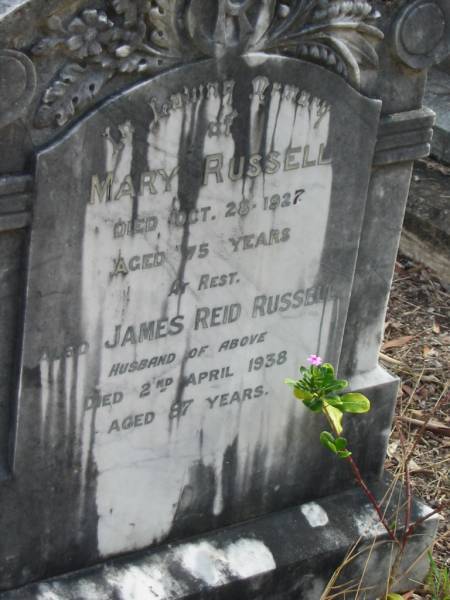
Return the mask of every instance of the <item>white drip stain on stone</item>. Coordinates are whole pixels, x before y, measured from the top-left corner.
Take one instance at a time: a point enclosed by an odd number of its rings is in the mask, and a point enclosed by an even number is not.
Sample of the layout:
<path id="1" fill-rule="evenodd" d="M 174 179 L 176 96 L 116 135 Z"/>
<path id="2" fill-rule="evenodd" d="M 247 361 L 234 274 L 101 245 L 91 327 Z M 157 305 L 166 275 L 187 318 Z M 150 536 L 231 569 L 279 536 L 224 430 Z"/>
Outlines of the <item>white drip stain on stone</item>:
<path id="1" fill-rule="evenodd" d="M 47 429 L 47 435 L 51 440 L 57 433 L 58 422 L 57 413 L 59 406 L 59 380 L 60 360 L 59 358 L 52 360 L 48 359 L 40 362 L 48 362 L 48 371 L 43 374 L 47 376 L 47 382 L 45 392 L 46 398 L 44 398 L 45 406 L 45 418 L 44 425 Z"/>
<path id="2" fill-rule="evenodd" d="M 109 376 L 112 364 L 161 355 L 169 350 L 168 339 L 154 339 L 151 343 L 106 349 L 104 341 L 113 339 L 114 327 L 121 323 L 123 333 L 128 325 L 161 318 L 165 301 L 169 318 L 179 313 L 185 315 L 184 330 L 169 344 L 176 349 L 176 361 L 164 367 L 164 376 L 177 381 L 199 300 L 196 287 L 201 275 L 239 272 L 240 287 L 203 291 L 205 306 L 213 307 L 241 301 L 243 317 L 252 324 L 252 308 L 240 291 L 245 288 L 245 298 L 267 293 L 267 270 L 271 263 L 271 286 L 280 293 L 286 290 L 285 271 L 275 268 L 280 261 L 293 268 L 299 265 L 288 244 L 278 243 L 276 256 L 265 243 L 250 253 L 233 252 L 229 238 L 240 239 L 245 234 L 269 236 L 269 231 L 293 227 L 289 210 L 272 211 L 263 209 L 264 198 L 280 192 L 280 187 L 293 198 L 300 174 L 282 170 L 287 144 L 297 147 L 310 144 L 310 159 L 318 154 L 318 143 L 328 143 L 329 116 L 324 118 L 311 136 L 315 117 L 310 106 L 296 107 L 292 100 L 282 99 L 280 90 L 265 90 L 265 109 L 261 108 L 257 97 L 252 98 L 249 128 L 250 147 L 236 148 L 232 136 L 206 134 L 203 148 L 197 148 L 200 157 L 216 154 L 220 142 L 223 182 L 211 172 L 208 185 L 199 186 L 198 207 L 210 206 L 213 219 L 204 225 L 190 226 L 189 245 L 197 247 L 206 240 L 210 240 L 210 256 L 186 262 L 185 279 L 193 287 L 180 297 L 168 294 L 180 264 L 183 227 L 168 225 L 168 216 L 179 187 L 176 174 L 167 193 L 161 179 L 157 194 L 139 196 L 139 215 L 157 215 L 159 236 L 143 233 L 118 239 L 113 238 L 113 223 L 132 220 L 132 194 L 114 199 L 132 168 L 134 134 L 128 123 L 116 123 L 104 138 L 105 171 L 97 175 L 104 181 L 107 172 L 113 172 L 112 201 L 87 204 L 82 271 L 83 329 L 89 347 L 89 364 L 98 363 L 99 379 L 87 372 L 83 391 L 78 383 L 77 404 L 96 390 L 106 395 L 120 389 L 124 395 L 124 402 L 93 411 L 84 410 L 83 449 L 87 460 L 92 428 L 95 432 L 93 453 L 97 469 L 98 544 L 101 556 L 143 548 L 154 540 L 162 540 L 172 527 L 184 486 L 191 483 L 186 476 L 197 468 L 212 470 L 213 478 L 212 513 L 220 515 L 224 507 L 222 484 L 228 468 L 233 480 L 227 483 L 227 490 L 245 496 L 252 484 L 249 475 L 256 451 L 262 457 L 261 471 L 267 477 L 279 466 L 280 456 L 274 438 L 282 437 L 292 417 L 289 411 L 280 410 L 276 398 L 289 394 L 281 380 L 276 382 L 254 370 L 242 373 L 242 355 L 238 352 L 224 352 L 220 357 L 235 375 L 228 383 L 232 391 L 253 390 L 263 383 L 261 396 L 219 408 L 219 399 L 211 409 L 205 399 L 222 393 L 219 381 L 188 388 L 183 397 L 196 399 L 184 418 L 169 423 L 168 409 L 173 401 L 175 385 L 163 393 L 152 389 L 151 403 L 139 398 L 142 385 L 161 372 L 153 370 L 134 371 L 132 378 Z M 147 134 L 148 157 L 143 169 L 171 173 L 178 164 L 183 128 L 185 139 L 202 117 L 209 124 L 230 115 L 234 108 L 220 93 L 175 111 Z M 332 179 L 331 164 L 302 170 L 302 187 L 309 187 L 314 202 L 301 207 L 312 226 L 302 233 L 301 243 L 310 256 L 320 255 L 327 222 Z M 267 153 L 274 149 L 278 152 L 278 173 L 235 181 L 229 178 L 229 163 L 236 154 Z M 296 351 L 283 366 L 287 372 L 296 370 L 298 354 L 317 352 L 311 331 L 317 331 L 322 317 L 322 303 L 304 305 L 299 324 Z M 157 269 L 108 277 L 119 254 L 126 260 L 153 251 L 157 245 L 166 252 L 167 262 Z M 268 342 L 248 351 L 244 358 L 292 347 L 292 318 L 280 319 Z M 156 426 L 109 432 L 113 419 L 120 423 L 128 416 L 154 410 Z M 313 284 L 321 267 L 318 260 L 307 259 L 291 289 L 304 289 Z M 216 351 L 186 362 L 186 374 L 218 368 Z M 224 218 L 231 202 L 249 201 L 252 212 L 246 226 L 242 217 Z M 220 337 L 233 339 L 252 332 L 235 323 L 229 324 Z M 205 343 L 216 349 L 219 330 L 202 331 Z M 229 459 L 236 464 L 224 465 L 225 451 L 232 449 L 236 438 L 239 446 Z M 204 422 L 202 451 L 193 433 Z M 270 126 L 264 139 L 264 111 L 268 109 Z M 133 291 L 124 303 L 124 285 L 128 280 Z M 301 162 L 302 156 L 299 149 L 293 158 Z M 200 492 L 194 486 L 193 503 Z M 283 116 L 276 119 L 280 102 Z M 323 328 L 329 328 L 328 316 Z"/>
<path id="3" fill-rule="evenodd" d="M 132 566 L 126 569 L 108 569 L 106 577 L 109 584 L 113 585 L 116 593 L 120 594 L 120 598 L 124 600 L 169 600 L 171 596 L 162 581 L 162 577 L 154 577 L 143 568 L 136 566 Z M 170 575 L 166 572 L 167 581 L 170 582 Z"/>
<path id="4" fill-rule="evenodd" d="M 210 586 L 216 586 L 225 584 L 235 578 L 247 578 L 271 571 L 277 567 L 271 552 L 263 542 L 253 539 L 242 539 L 223 548 L 218 548 L 207 542 L 201 542 L 197 544 L 186 544 L 177 551 L 176 557 L 184 568 L 194 577 L 203 581 Z"/>
<path id="5" fill-rule="evenodd" d="M 371 505 L 366 505 L 364 510 L 361 513 L 354 516 L 355 524 L 356 524 L 359 536 L 365 538 L 373 536 L 384 535 L 386 531 L 377 514 Z"/>
<path id="6" fill-rule="evenodd" d="M 216 586 L 227 582 L 227 566 L 224 552 L 207 542 L 201 542 L 196 544 L 189 544 L 180 548 L 176 556 L 182 567 L 194 577 L 203 581 L 210 586 Z"/>
<path id="7" fill-rule="evenodd" d="M 327 514 L 325 510 L 318 504 L 314 502 L 310 502 L 301 506 L 301 511 L 307 520 L 310 526 L 314 528 L 319 527 L 323 527 L 329 523 L 329 519 Z"/>
<path id="8" fill-rule="evenodd" d="M 174 551 L 169 560 L 152 559 L 147 563 L 122 568 L 110 566 L 105 568 L 101 579 L 106 582 L 107 588 L 114 591 L 114 596 L 123 600 L 170 600 L 183 596 L 188 592 L 189 578 L 183 584 L 183 576 L 174 578 L 167 565 L 177 564 L 191 576 L 211 587 L 217 587 L 238 579 L 248 579 L 271 571 L 276 568 L 276 563 L 270 550 L 261 540 L 244 538 L 222 547 L 217 547 L 207 542 L 184 544 Z M 74 594 L 85 600 L 97 598 L 106 591 L 102 584 L 98 587 L 95 583 L 82 579 L 70 587 L 70 598 Z M 69 589 L 68 585 L 52 584 L 40 584 L 37 600 L 62 600 L 67 597 L 66 593 Z"/>
<path id="9" fill-rule="evenodd" d="M 100 596 L 101 591 L 98 585 L 85 579 L 80 579 L 79 581 L 67 583 L 49 583 L 40 584 L 38 590 L 38 595 L 36 596 L 36 600 L 69 600 L 76 597 L 85 600 L 94 600 L 104 598 L 104 595 Z"/>
<path id="10" fill-rule="evenodd" d="M 110 567 L 105 570 L 105 578 L 116 594 L 122 600 L 169 600 L 182 597 L 186 590 L 184 585 L 173 577 L 168 568 L 167 563 L 158 560 L 152 560 L 150 564 L 144 564 L 127 568 L 118 568 Z"/>
<path id="11" fill-rule="evenodd" d="M 50 394 L 49 389 L 49 385 L 50 367 L 48 358 L 43 357 L 40 361 L 40 376 L 41 392 L 42 422 L 41 426 L 42 432 L 42 439 L 44 439 L 44 435 L 45 427 L 47 422 L 48 414 L 49 396 Z"/>
<path id="12" fill-rule="evenodd" d="M 275 561 L 271 552 L 264 543 L 258 540 L 245 538 L 234 543 L 227 547 L 226 552 L 227 561 L 231 572 L 240 578 L 248 578 L 275 569 L 276 565 Z"/>
<path id="13" fill-rule="evenodd" d="M 47 585 L 43 584 L 44 585 L 39 586 L 38 595 L 36 599 L 37 600 L 61 600 L 61 598 L 65 598 L 60 595 L 60 594 L 55 592 L 50 589 L 47 588 Z"/>
<path id="14" fill-rule="evenodd" d="M 85 390 L 86 362 L 86 353 L 77 356 L 76 373 L 76 390 L 75 394 L 76 402 L 76 425 L 77 427 L 76 434 L 81 439 L 81 492 L 84 498 L 86 487 L 86 467 L 89 448 L 89 443 L 88 436 L 90 428 L 85 426 L 84 418 L 84 404 L 85 400 L 84 396 Z M 80 503 L 80 511 L 84 511 L 84 507 L 82 503 Z"/>

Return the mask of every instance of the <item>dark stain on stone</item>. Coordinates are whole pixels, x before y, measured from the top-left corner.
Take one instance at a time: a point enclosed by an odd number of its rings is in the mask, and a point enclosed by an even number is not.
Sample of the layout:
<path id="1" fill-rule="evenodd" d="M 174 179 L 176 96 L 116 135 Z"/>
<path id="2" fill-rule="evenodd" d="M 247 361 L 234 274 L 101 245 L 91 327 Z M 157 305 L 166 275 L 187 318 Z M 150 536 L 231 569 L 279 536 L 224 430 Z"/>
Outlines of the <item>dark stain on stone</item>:
<path id="1" fill-rule="evenodd" d="M 178 178 L 178 195 L 180 210 L 186 214 L 186 220 L 183 226 L 182 240 L 180 246 L 180 260 L 177 273 L 177 278 L 180 283 L 185 281 L 186 266 L 188 259 L 188 250 L 190 234 L 189 212 L 196 208 L 202 185 L 203 150 L 208 124 L 205 112 L 207 100 L 202 97 L 184 109 L 178 156 L 179 171 Z M 186 131 L 187 110 L 191 110 L 190 130 Z M 178 295 L 178 314 L 180 312 L 183 293 Z"/>
<path id="2" fill-rule="evenodd" d="M 136 220 L 139 216 L 139 200 L 138 195 L 141 183 L 141 174 L 148 171 L 148 133 L 151 120 L 150 111 L 142 110 L 139 113 L 139 120 L 133 123 L 134 128 L 132 154 L 132 161 L 130 174 L 135 192 L 133 199 L 132 216 L 133 232 L 134 232 Z"/>
<path id="3" fill-rule="evenodd" d="M 183 397 L 185 386 L 185 373 L 186 365 L 188 358 L 189 340 L 186 345 L 186 351 L 183 355 L 180 365 L 177 384 L 176 385 L 176 390 L 174 399 L 171 406 L 173 407 L 182 406 Z M 172 433 L 174 419 L 169 417 L 169 432 Z M 178 424 L 181 417 L 181 413 L 176 419 Z"/>
<path id="4" fill-rule="evenodd" d="M 232 443 L 227 447 L 223 455 L 222 468 L 220 475 L 222 485 L 223 509 L 221 515 L 221 519 L 225 519 L 228 523 L 232 520 L 235 508 L 239 502 L 239 494 L 240 490 L 236 488 L 238 465 L 239 456 L 238 455 L 238 436 L 236 436 Z"/>
<path id="5" fill-rule="evenodd" d="M 204 531 L 210 527 L 210 524 L 207 515 L 212 515 L 216 488 L 216 479 L 214 468 L 209 465 L 205 465 L 203 461 L 197 461 L 190 466 L 188 477 L 188 482 L 183 488 L 179 496 L 178 507 L 174 517 L 170 533 L 170 538 L 179 537 L 185 537 L 193 531 Z"/>

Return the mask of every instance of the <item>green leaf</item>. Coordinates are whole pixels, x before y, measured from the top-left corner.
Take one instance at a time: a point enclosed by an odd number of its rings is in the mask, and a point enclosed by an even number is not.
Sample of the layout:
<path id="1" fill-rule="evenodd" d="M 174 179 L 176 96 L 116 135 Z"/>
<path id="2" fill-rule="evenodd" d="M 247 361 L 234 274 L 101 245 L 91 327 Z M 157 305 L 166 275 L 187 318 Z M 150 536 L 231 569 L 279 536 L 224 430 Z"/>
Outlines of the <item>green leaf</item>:
<path id="1" fill-rule="evenodd" d="M 339 437 L 335 439 L 335 445 L 337 450 L 341 451 L 346 450 L 347 444 L 348 443 L 346 438 L 342 437 Z"/>
<path id="2" fill-rule="evenodd" d="M 341 409 L 343 403 L 341 397 L 336 395 L 332 395 L 334 396 L 326 396 L 325 399 L 326 403 L 336 408 Z"/>
<path id="3" fill-rule="evenodd" d="M 320 435 L 321 441 L 326 440 L 327 440 L 333 443 L 334 446 L 335 440 L 333 434 L 327 431 L 323 431 Z"/>
<path id="4" fill-rule="evenodd" d="M 329 363 L 325 363 L 321 365 L 321 369 L 322 369 L 324 373 L 329 373 L 334 379 L 334 367 Z"/>
<path id="5" fill-rule="evenodd" d="M 343 404 L 342 408 L 343 412 L 360 414 L 358 413 L 367 413 L 370 409 L 370 402 L 367 397 L 361 394 L 357 393 L 349 393 L 342 396 L 341 395 L 341 399 Z"/>
<path id="6" fill-rule="evenodd" d="M 344 458 L 342 459 L 348 458 L 352 454 L 347 448 L 347 439 L 343 437 L 339 437 L 335 439 L 335 444 L 336 452 L 339 458 Z"/>
<path id="7" fill-rule="evenodd" d="M 327 431 L 323 431 L 320 435 L 320 440 L 321 444 L 331 451 L 336 454 L 337 452 L 335 445 L 335 441 L 333 435 Z"/>
<path id="8" fill-rule="evenodd" d="M 323 409 L 326 413 L 332 422 L 337 434 L 341 434 L 343 430 L 342 424 L 342 420 L 343 414 L 339 409 L 329 405 L 324 405 Z"/>
<path id="9" fill-rule="evenodd" d="M 319 397 L 318 399 L 317 397 L 310 400 L 303 400 L 304 405 L 309 409 L 314 412 L 320 412 L 323 408 L 323 402 Z"/>
<path id="10" fill-rule="evenodd" d="M 348 450 L 338 450 L 337 453 L 338 457 L 343 459 L 347 458 L 353 454 Z"/>
<path id="11" fill-rule="evenodd" d="M 284 383 L 292 388 L 293 388 L 293 393 L 295 397 L 301 400 L 310 400 L 314 397 L 313 396 L 310 392 L 306 391 L 299 387 L 299 381 L 287 378 L 289 379 L 284 379 Z"/>
<path id="12" fill-rule="evenodd" d="M 313 399 L 313 394 L 310 393 L 297 387 L 296 386 L 293 390 L 295 397 L 301 400 L 307 400 L 309 401 Z"/>
<path id="13" fill-rule="evenodd" d="M 334 389 L 338 390 L 345 389 L 347 386 L 348 388 L 348 381 L 346 380 L 335 380 L 334 385 Z"/>
<path id="14" fill-rule="evenodd" d="M 404 600 L 404 598 L 403 596 L 396 593 L 389 593 L 387 596 L 387 600 Z"/>

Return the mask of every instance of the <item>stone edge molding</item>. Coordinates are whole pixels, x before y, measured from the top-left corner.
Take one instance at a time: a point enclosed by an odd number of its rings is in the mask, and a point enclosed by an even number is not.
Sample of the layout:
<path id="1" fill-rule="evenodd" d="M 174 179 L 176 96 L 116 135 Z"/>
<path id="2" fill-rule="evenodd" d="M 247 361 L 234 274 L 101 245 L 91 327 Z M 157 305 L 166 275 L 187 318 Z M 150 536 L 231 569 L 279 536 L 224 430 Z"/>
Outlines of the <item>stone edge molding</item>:
<path id="1" fill-rule="evenodd" d="M 0 232 L 8 231 L 25 228 L 31 223 L 31 211 L 33 180 L 33 176 L 25 174 L 10 176 L 0 176 Z"/>
<path id="2" fill-rule="evenodd" d="M 16 50 L 6 49 L 0 49 L 0 71 L 4 80 L 8 84 L 1 87 L 2 96 L 0 99 L 0 128 L 18 119 L 26 110 L 32 101 L 37 85 L 37 77 L 35 68 L 33 63 L 27 55 Z"/>
<path id="3" fill-rule="evenodd" d="M 57 55 L 65 59 L 42 96 L 34 120 L 36 128 L 61 127 L 90 106 L 105 84 L 117 76 L 133 76 L 134 80 L 149 77 L 179 65 L 205 59 L 238 56 L 250 52 L 261 52 L 296 57 L 322 65 L 343 77 L 357 89 L 360 85 L 361 67 L 376 69 L 378 65 L 376 46 L 384 35 L 375 25 L 378 14 L 368 0 L 208 0 L 216 4 L 216 17 L 211 19 L 204 9 L 202 0 L 105 0 L 104 9 L 87 8 L 72 16 L 49 15 L 43 36 L 33 43 L 29 53 L 36 59 Z"/>
<path id="4" fill-rule="evenodd" d="M 419 109 L 385 116 L 381 119 L 379 129 L 373 164 L 378 166 L 419 159 L 429 155 L 431 142 L 433 135 L 433 127 L 435 120 L 435 113 L 429 109 L 425 107 Z"/>

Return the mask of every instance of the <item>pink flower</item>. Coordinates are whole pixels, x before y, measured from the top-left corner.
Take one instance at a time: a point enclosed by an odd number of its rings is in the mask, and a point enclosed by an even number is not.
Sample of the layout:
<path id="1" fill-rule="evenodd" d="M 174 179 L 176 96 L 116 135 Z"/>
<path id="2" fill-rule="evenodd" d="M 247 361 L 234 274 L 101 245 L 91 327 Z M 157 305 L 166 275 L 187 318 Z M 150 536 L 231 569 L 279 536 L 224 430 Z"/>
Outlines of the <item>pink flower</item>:
<path id="1" fill-rule="evenodd" d="M 313 354 L 309 356 L 307 360 L 311 365 L 318 366 L 322 364 L 322 359 L 320 356 Z"/>

